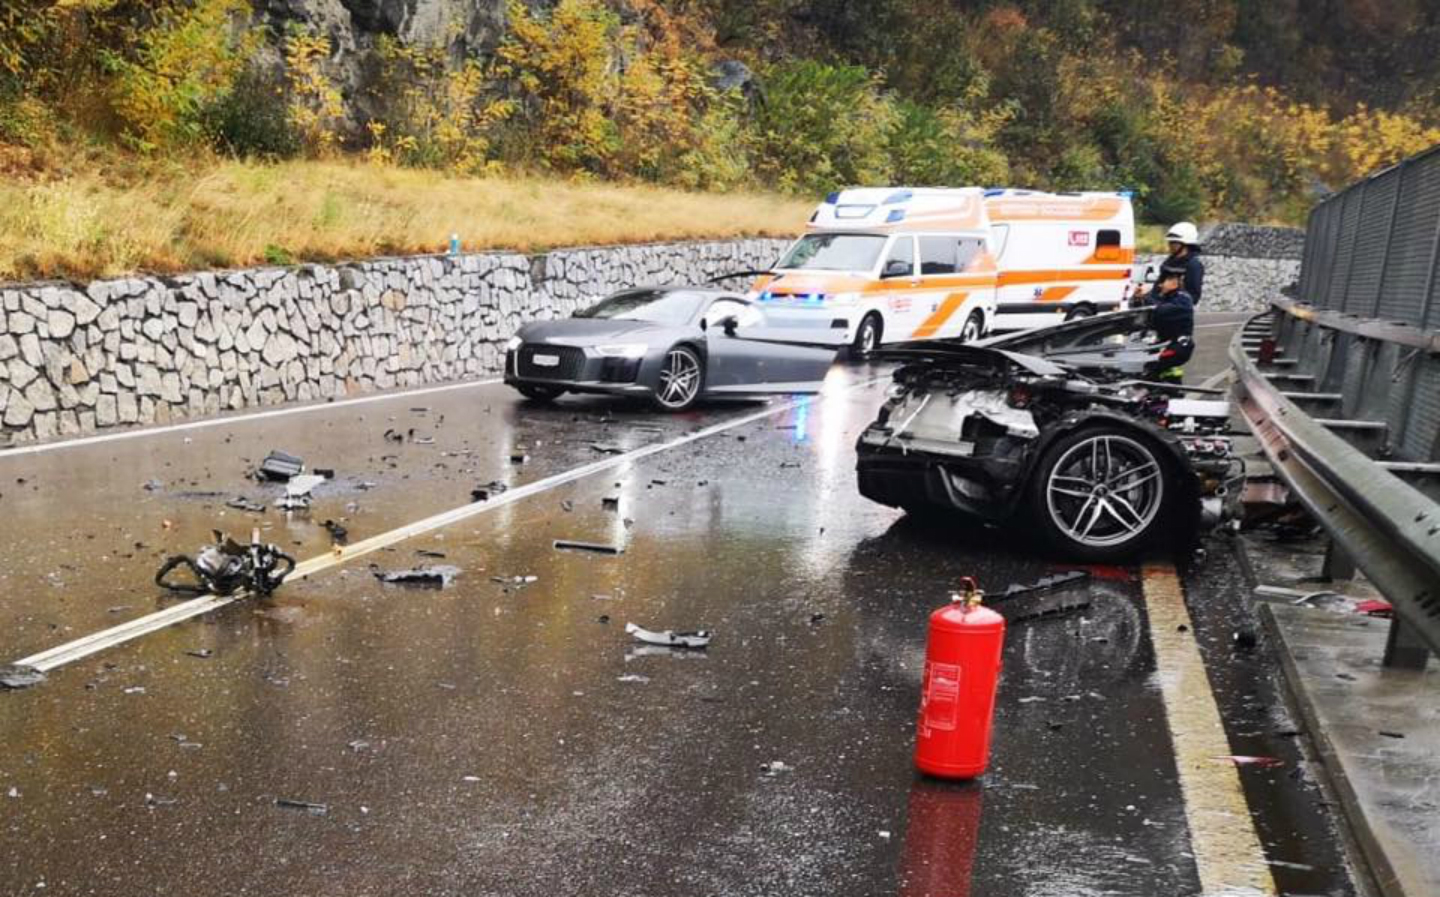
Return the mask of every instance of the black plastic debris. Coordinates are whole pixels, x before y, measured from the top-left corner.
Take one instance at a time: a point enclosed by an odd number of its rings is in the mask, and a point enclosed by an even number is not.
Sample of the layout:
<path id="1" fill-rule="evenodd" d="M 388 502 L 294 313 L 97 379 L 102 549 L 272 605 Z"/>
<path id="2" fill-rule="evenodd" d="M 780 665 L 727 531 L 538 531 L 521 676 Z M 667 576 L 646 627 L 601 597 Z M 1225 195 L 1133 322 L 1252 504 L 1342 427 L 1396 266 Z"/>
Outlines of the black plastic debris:
<path id="1" fill-rule="evenodd" d="M 616 455 L 623 454 L 624 449 L 618 446 L 598 443 L 591 443 L 590 446 L 592 450 L 602 454 Z"/>
<path id="2" fill-rule="evenodd" d="M 713 637 L 713 632 L 706 630 L 687 631 L 677 632 L 672 630 L 654 631 L 645 629 L 633 623 L 627 623 L 624 630 L 637 640 L 651 645 L 692 649 L 706 649 Z"/>
<path id="3" fill-rule="evenodd" d="M 601 502 L 602 508 L 609 510 L 618 510 L 620 503 L 620 498 L 617 496 L 608 496 L 602 498 Z"/>
<path id="4" fill-rule="evenodd" d="M 416 549 L 415 554 L 421 557 L 436 559 L 445 559 L 447 555 L 443 552 L 425 549 Z"/>
<path id="5" fill-rule="evenodd" d="M 33 667 L 22 665 L 2 665 L 0 669 L 0 686 L 10 689 L 19 689 L 28 688 L 44 682 L 47 678 L 45 673 Z"/>
<path id="6" fill-rule="evenodd" d="M 154 584 L 169 591 L 184 594 L 211 594 L 224 596 L 243 590 L 260 597 L 270 595 L 295 567 L 294 558 L 280 551 L 276 545 L 260 543 L 258 529 L 253 531 L 250 544 L 241 544 L 217 531 L 213 532 L 215 543 L 204 547 L 194 559 L 181 555 L 169 557 L 154 577 Z M 189 571 L 190 581 L 174 579 L 171 574 L 182 568 Z"/>
<path id="7" fill-rule="evenodd" d="M 512 464 L 525 464 L 528 460 L 528 455 L 521 453 L 512 453 L 509 459 Z"/>
<path id="8" fill-rule="evenodd" d="M 623 547 L 605 544 L 568 540 L 554 540 L 553 547 L 558 550 L 574 550 L 613 555 L 623 554 Z"/>
<path id="9" fill-rule="evenodd" d="M 213 656 L 213 650 L 208 648 L 201 648 L 203 649 L 190 650 L 184 651 L 185 655 L 200 659 L 208 659 Z"/>
<path id="10" fill-rule="evenodd" d="M 796 468 L 800 468 L 801 466 L 800 462 L 785 461 L 780 463 L 780 468 L 785 469 Z"/>
<path id="11" fill-rule="evenodd" d="M 437 565 L 394 571 L 371 570 L 381 583 L 438 589 L 448 587 L 461 573 L 460 568 L 449 565 Z"/>
<path id="12" fill-rule="evenodd" d="M 332 468 L 317 468 L 312 469 L 313 474 L 314 474 L 328 480 L 331 480 L 335 478 L 335 470 Z"/>
<path id="13" fill-rule="evenodd" d="M 989 604 L 1020 597 L 1045 593 L 1075 586 L 1089 581 L 1091 577 L 1089 571 L 1077 570 L 1051 575 L 1027 584 L 1012 584 L 1002 592 L 987 594 L 986 599 Z"/>
<path id="14" fill-rule="evenodd" d="M 142 490 L 149 492 L 155 492 L 163 489 L 165 485 L 164 482 L 158 479 L 153 478 L 142 484 Z"/>
<path id="15" fill-rule="evenodd" d="M 282 808 L 300 810 L 315 816 L 323 816 L 328 814 L 329 807 L 325 804 L 287 798 L 275 798 L 275 805 Z"/>
<path id="16" fill-rule="evenodd" d="M 498 481 L 492 481 L 472 489 L 471 494 L 472 501 L 478 502 L 485 501 L 508 490 L 508 486 Z"/>
<path id="17" fill-rule="evenodd" d="M 275 449 L 262 461 L 256 472 L 256 478 L 263 481 L 286 481 L 302 472 L 304 468 L 303 459 Z"/>
<path id="18" fill-rule="evenodd" d="M 257 513 L 262 513 L 266 510 L 266 506 L 250 499 L 244 496 L 235 496 L 226 502 L 226 506 L 234 509 Z"/>
<path id="19" fill-rule="evenodd" d="M 1012 605 L 1008 605 L 999 611 L 1009 625 L 1050 619 L 1087 610 L 1092 606 L 1088 598 L 1069 599 L 1055 598 L 1047 599 L 1028 600 Z"/>
<path id="20" fill-rule="evenodd" d="M 348 542 L 348 531 L 344 526 L 333 520 L 326 519 L 321 526 L 326 530 L 329 535 L 332 545 L 342 546 Z"/>
<path id="21" fill-rule="evenodd" d="M 385 431 L 383 437 L 387 442 L 402 443 L 405 441 L 405 435 L 402 433 L 397 431 L 392 428 Z"/>

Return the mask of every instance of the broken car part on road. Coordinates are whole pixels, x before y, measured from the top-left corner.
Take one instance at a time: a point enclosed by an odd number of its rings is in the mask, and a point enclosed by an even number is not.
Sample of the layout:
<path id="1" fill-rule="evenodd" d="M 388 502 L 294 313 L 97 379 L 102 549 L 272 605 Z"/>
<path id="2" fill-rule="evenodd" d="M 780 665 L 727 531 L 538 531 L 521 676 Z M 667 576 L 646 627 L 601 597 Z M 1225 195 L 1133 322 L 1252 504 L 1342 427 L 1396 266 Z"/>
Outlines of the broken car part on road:
<path id="1" fill-rule="evenodd" d="M 259 597 L 269 596 L 295 567 L 295 560 L 272 544 L 261 543 L 257 529 L 252 531 L 251 542 L 246 546 L 214 530 L 215 544 L 207 546 L 193 559 L 184 555 L 171 556 L 154 576 L 155 584 L 169 591 L 184 594 L 226 596 L 242 590 Z M 194 579 L 188 582 L 174 579 L 170 574 L 182 567 L 188 570 Z"/>
<path id="2" fill-rule="evenodd" d="M 708 630 L 677 632 L 672 630 L 654 631 L 645 629 L 633 623 L 626 623 L 625 631 L 637 640 L 651 645 L 692 649 L 706 649 L 713 637 L 713 633 Z"/>
<path id="3" fill-rule="evenodd" d="M 1122 312 L 975 345 L 943 340 L 906 343 L 882 350 L 877 357 L 900 363 L 887 402 L 856 444 L 860 493 L 877 502 L 915 512 L 937 507 L 1000 523 L 1024 518 L 1034 523 L 1050 549 L 1063 556 L 1096 563 L 1125 559 L 1169 536 L 1189 542 L 1202 526 L 1217 524 L 1232 515 L 1234 485 L 1243 479 L 1243 463 L 1231 453 L 1228 403 L 1183 399 L 1189 388 L 1131 378 L 1154 364 L 1164 346 L 1135 339 L 1147 329 L 1148 312 Z"/>

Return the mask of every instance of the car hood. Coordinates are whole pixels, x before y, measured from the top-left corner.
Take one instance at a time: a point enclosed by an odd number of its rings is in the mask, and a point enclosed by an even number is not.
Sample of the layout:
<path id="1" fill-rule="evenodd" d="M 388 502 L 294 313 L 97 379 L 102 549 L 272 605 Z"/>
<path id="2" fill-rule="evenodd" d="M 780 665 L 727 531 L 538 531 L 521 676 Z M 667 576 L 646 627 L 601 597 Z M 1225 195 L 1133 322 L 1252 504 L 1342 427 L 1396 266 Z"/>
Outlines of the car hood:
<path id="1" fill-rule="evenodd" d="M 625 341 L 649 344 L 675 332 L 679 328 L 650 322 L 616 319 L 567 318 L 558 320 L 535 322 L 524 325 L 518 334 L 524 342 L 574 346 L 592 346 L 602 343 Z"/>

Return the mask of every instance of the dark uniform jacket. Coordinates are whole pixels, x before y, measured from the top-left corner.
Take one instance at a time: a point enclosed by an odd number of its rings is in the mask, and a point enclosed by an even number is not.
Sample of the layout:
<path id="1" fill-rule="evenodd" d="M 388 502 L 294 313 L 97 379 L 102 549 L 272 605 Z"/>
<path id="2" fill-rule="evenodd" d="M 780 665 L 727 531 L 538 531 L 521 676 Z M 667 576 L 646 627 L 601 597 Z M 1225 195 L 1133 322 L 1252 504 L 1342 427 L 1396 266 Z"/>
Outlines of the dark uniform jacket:
<path id="1" fill-rule="evenodd" d="M 1168 295 L 1161 294 L 1158 289 L 1152 292 L 1148 298 L 1149 302 L 1152 307 L 1150 325 L 1160 340 L 1169 342 L 1184 336 L 1193 336 L 1194 322 L 1194 301 L 1186 289 L 1182 288 Z"/>
<path id="2" fill-rule="evenodd" d="M 1192 298 L 1193 303 L 1198 304 L 1202 297 L 1203 283 L 1205 271 L 1204 266 L 1198 256 L 1198 250 L 1191 246 L 1188 255 L 1182 259 L 1172 255 L 1167 257 L 1162 265 L 1162 269 L 1184 267 L 1183 282 L 1183 288 Z"/>

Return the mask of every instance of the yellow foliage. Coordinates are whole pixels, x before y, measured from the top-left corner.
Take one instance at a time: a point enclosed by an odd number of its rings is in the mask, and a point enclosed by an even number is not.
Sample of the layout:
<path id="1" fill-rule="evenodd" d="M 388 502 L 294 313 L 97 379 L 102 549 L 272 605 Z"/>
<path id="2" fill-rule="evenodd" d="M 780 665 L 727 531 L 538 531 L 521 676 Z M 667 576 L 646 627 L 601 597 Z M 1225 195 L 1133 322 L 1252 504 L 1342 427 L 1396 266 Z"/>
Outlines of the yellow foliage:
<path id="1" fill-rule="evenodd" d="M 333 153 L 338 139 L 338 126 L 344 114 L 343 99 L 323 68 L 332 50 L 327 36 L 294 31 L 285 38 L 286 77 L 290 95 L 287 111 L 291 122 L 307 151 L 313 155 L 322 157 Z"/>

